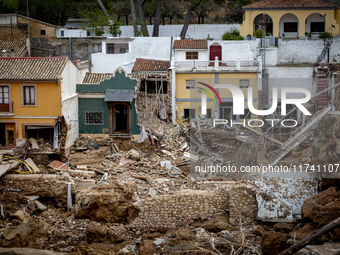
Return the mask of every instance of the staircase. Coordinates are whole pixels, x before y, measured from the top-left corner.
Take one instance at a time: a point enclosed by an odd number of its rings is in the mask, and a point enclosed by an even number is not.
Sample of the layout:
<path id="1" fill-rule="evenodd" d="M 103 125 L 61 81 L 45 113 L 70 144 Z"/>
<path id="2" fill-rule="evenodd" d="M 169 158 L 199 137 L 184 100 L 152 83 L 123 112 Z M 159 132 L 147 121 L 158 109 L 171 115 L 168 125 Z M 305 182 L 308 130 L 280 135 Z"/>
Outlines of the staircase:
<path id="1" fill-rule="evenodd" d="M 318 81 L 317 86 L 317 93 L 325 89 L 327 89 L 327 77 L 324 73 L 323 75 L 318 75 L 317 80 Z M 317 102 L 318 110 L 322 109 L 328 105 L 327 91 L 326 93 L 322 93 L 319 97 L 318 95 Z"/>

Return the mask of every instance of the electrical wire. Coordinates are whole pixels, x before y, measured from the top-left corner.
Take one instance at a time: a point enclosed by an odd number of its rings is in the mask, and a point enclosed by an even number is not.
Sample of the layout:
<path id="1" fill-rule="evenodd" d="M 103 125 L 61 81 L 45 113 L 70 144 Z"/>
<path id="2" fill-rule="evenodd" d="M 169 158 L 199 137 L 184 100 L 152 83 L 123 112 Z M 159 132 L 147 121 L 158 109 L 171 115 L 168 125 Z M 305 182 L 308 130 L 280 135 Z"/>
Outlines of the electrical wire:
<path id="1" fill-rule="evenodd" d="M 5 157 L 13 160 L 17 160 L 17 161 L 21 162 L 20 168 L 22 165 L 22 164 L 26 165 L 26 168 L 28 165 L 28 169 L 32 169 L 31 170 L 23 172 L 24 171 L 15 170 L 14 168 L 14 171 L 18 173 L 25 174 L 29 173 L 35 170 L 34 168 L 25 161 L 18 158 L 8 157 L 10 156 L 3 156 Z"/>

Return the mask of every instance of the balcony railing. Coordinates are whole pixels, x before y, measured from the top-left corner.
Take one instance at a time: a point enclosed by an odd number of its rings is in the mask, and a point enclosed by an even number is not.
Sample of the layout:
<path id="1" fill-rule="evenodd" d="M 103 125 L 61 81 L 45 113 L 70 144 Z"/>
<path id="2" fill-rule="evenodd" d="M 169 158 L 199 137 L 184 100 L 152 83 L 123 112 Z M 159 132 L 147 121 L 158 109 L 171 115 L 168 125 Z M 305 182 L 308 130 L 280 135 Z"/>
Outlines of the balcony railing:
<path id="1" fill-rule="evenodd" d="M 257 69 L 257 68 L 259 64 L 258 62 L 254 60 L 244 61 L 202 61 L 191 60 L 187 61 L 176 61 L 175 63 L 175 67 L 179 70 L 196 70 L 204 71 L 226 70 L 252 70 Z"/>

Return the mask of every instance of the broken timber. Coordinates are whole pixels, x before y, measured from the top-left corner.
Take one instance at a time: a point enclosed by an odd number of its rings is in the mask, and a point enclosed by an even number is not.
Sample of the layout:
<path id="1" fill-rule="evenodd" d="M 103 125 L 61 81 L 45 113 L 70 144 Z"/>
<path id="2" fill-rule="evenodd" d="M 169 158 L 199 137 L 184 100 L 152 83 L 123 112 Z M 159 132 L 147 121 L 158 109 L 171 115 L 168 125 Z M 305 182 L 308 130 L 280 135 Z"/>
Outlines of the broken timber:
<path id="1" fill-rule="evenodd" d="M 284 143 L 280 149 L 280 153 L 278 157 L 271 163 L 271 165 L 275 165 L 276 164 L 286 155 L 293 149 L 302 143 L 309 135 L 308 131 L 317 123 L 330 111 L 332 107 L 328 106 L 329 107 L 325 108 L 316 116 L 301 130 L 293 137 L 288 140 L 288 141 Z"/>
<path id="2" fill-rule="evenodd" d="M 281 255 L 285 255 L 292 254 L 301 249 L 317 238 L 328 232 L 339 225 L 340 225 L 340 217 L 325 225 L 324 227 L 323 227 L 317 230 L 289 248 L 278 254 Z"/>
<path id="3" fill-rule="evenodd" d="M 269 136 L 264 133 L 262 133 L 262 132 L 255 129 L 247 126 L 245 125 L 244 127 L 249 130 L 257 134 L 262 135 L 264 136 L 262 137 L 266 137 L 265 138 L 270 140 L 281 146 L 284 144 L 280 141 L 274 138 L 269 137 Z"/>

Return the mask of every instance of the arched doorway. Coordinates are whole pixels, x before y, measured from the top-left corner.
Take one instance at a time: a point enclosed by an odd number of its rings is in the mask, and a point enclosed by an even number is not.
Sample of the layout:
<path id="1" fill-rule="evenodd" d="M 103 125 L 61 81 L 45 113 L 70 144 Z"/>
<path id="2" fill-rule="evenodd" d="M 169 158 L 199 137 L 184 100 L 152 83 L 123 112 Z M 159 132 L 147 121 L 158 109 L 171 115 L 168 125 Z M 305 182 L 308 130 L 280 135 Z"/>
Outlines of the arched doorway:
<path id="1" fill-rule="evenodd" d="M 281 17 L 279 24 L 279 35 L 283 37 L 284 38 L 297 38 L 299 34 L 299 21 L 297 17 L 294 14 L 288 13 Z"/>
<path id="2" fill-rule="evenodd" d="M 308 33 L 314 33 L 325 32 L 325 19 L 323 15 L 319 13 L 312 13 L 314 14 L 310 14 L 306 19 L 305 25 L 306 24 L 305 28 L 305 32 Z"/>
<path id="3" fill-rule="evenodd" d="M 263 28 L 264 25 L 266 26 L 266 33 L 272 34 L 273 32 L 273 22 L 271 17 L 267 14 L 263 13 L 256 16 L 254 20 L 254 31 L 256 31 Z M 264 18 L 265 20 L 265 24 L 263 24 Z"/>
<path id="4" fill-rule="evenodd" d="M 221 61 L 222 59 L 222 52 L 221 45 L 217 43 L 213 43 L 210 47 L 210 55 L 209 60 L 211 61 L 215 61 L 215 57 L 218 57 L 218 60 Z"/>

